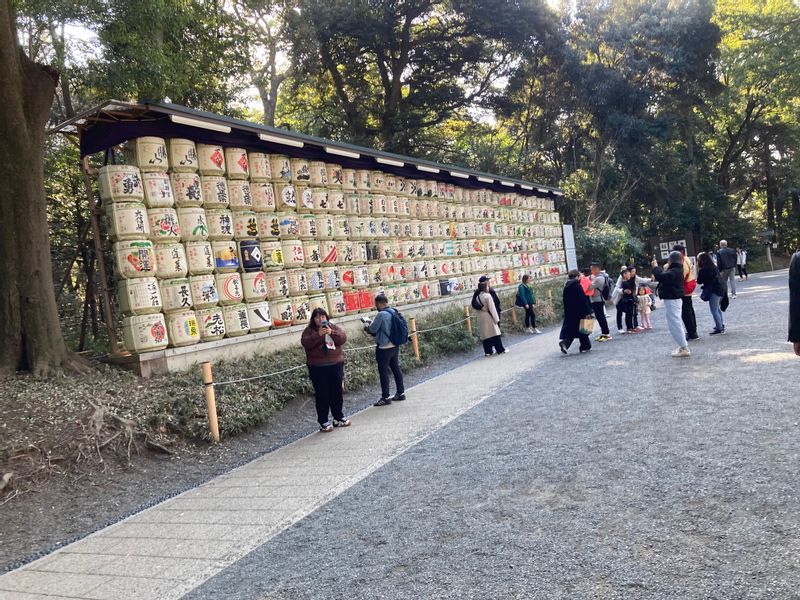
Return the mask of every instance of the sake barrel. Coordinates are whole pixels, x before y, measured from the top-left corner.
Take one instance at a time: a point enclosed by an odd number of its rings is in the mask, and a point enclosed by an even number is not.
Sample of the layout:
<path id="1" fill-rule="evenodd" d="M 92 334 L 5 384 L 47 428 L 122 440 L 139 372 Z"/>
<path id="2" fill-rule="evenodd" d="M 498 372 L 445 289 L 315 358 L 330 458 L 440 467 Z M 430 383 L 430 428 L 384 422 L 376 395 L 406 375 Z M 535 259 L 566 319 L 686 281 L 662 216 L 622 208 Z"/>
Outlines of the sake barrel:
<path id="1" fill-rule="evenodd" d="M 293 296 L 307 294 L 308 290 L 308 282 L 305 270 L 303 269 L 287 269 L 286 274 L 288 287 L 290 296 Z"/>
<path id="2" fill-rule="evenodd" d="M 408 217 L 411 219 L 418 219 L 418 209 L 419 199 L 415 197 L 408 197 Z"/>
<path id="3" fill-rule="evenodd" d="M 415 252 L 417 259 L 427 256 L 427 246 L 423 240 L 415 240 Z"/>
<path id="4" fill-rule="evenodd" d="M 157 265 L 153 243 L 148 240 L 137 240 L 133 241 L 122 241 L 113 244 L 112 249 L 116 266 L 115 273 L 117 277 L 127 279 L 131 278 L 150 277 L 157 275 Z"/>
<path id="5" fill-rule="evenodd" d="M 440 182 L 435 182 L 436 187 L 435 190 L 435 196 L 442 198 L 447 198 L 447 183 L 442 181 L 438 181 Z"/>
<path id="6" fill-rule="evenodd" d="M 304 158 L 296 157 L 291 159 L 292 181 L 296 183 L 304 183 L 306 184 L 310 182 L 310 168 L 309 161 Z"/>
<path id="7" fill-rule="evenodd" d="M 311 161 L 309 165 L 310 173 L 310 177 L 309 181 L 312 186 L 328 186 L 328 179 L 326 166 L 323 161 Z"/>
<path id="8" fill-rule="evenodd" d="M 123 343 L 128 352 L 139 353 L 165 349 L 169 342 L 165 318 L 161 313 L 134 316 L 127 316 L 123 318 L 122 328 L 123 334 Z"/>
<path id="9" fill-rule="evenodd" d="M 399 304 L 398 299 L 398 290 L 396 285 L 390 285 L 385 287 L 385 294 L 388 300 L 390 305 L 394 305 Z"/>
<path id="10" fill-rule="evenodd" d="M 413 261 L 407 260 L 396 264 L 397 279 L 404 282 L 410 280 L 413 276 Z"/>
<path id="11" fill-rule="evenodd" d="M 340 267 L 339 266 L 340 284 L 341 289 L 345 290 L 354 287 L 355 279 L 355 274 L 353 266 L 344 266 Z"/>
<path id="12" fill-rule="evenodd" d="M 374 170 L 370 172 L 370 189 L 375 192 L 381 192 L 385 191 L 385 175 L 382 171 Z"/>
<path id="13" fill-rule="evenodd" d="M 338 265 L 348 265 L 354 262 L 354 243 L 347 240 L 340 241 L 336 241 L 335 244 L 336 249 L 335 262 Z M 323 261 L 328 264 L 327 258 Z M 328 256 L 325 253 L 324 257 Z"/>
<path id="14" fill-rule="evenodd" d="M 205 308 L 216 305 L 219 301 L 219 295 L 215 276 L 211 274 L 192 276 L 188 277 L 191 292 L 192 300 L 195 309 Z"/>
<path id="15" fill-rule="evenodd" d="M 450 279 L 440 279 L 439 282 L 440 296 L 449 296 L 453 291 L 453 286 Z"/>
<path id="16" fill-rule="evenodd" d="M 368 218 L 357 216 L 355 217 L 349 217 L 350 229 L 350 240 L 363 240 L 367 236 L 368 224 Z"/>
<path id="17" fill-rule="evenodd" d="M 253 333 L 265 331 L 269 330 L 272 324 L 268 301 L 259 302 L 247 303 L 248 320 L 250 325 L 250 332 Z"/>
<path id="18" fill-rule="evenodd" d="M 178 208 L 193 207 L 202 207 L 203 199 L 200 175 L 192 172 L 178 172 L 176 173 L 171 173 L 169 177 L 173 191 L 175 204 Z"/>
<path id="19" fill-rule="evenodd" d="M 247 307 L 243 302 L 235 305 L 222 306 L 222 311 L 225 324 L 226 334 L 227 337 L 236 337 L 246 335 L 250 330 Z"/>
<path id="20" fill-rule="evenodd" d="M 345 314 L 353 314 L 358 313 L 360 309 L 359 300 L 359 290 L 352 289 L 343 291 L 343 300 L 345 308 Z"/>
<path id="21" fill-rule="evenodd" d="M 338 259 L 338 251 L 339 247 L 338 243 L 331 240 L 323 240 L 319 242 L 320 262 L 323 265 L 329 265 L 336 264 Z"/>
<path id="22" fill-rule="evenodd" d="M 400 214 L 400 202 L 397 195 L 394 194 L 386 196 L 386 209 L 387 215 L 392 216 L 396 216 Z"/>
<path id="23" fill-rule="evenodd" d="M 181 238 L 181 230 L 177 213 L 175 209 L 171 208 L 152 208 L 147 210 L 148 221 L 150 232 L 150 237 L 154 242 L 169 241 L 179 241 Z"/>
<path id="24" fill-rule="evenodd" d="M 261 244 L 262 264 L 264 269 L 270 271 L 270 270 L 281 269 L 284 267 L 283 254 L 281 244 L 279 241 L 262 241 Z"/>
<path id="25" fill-rule="evenodd" d="M 160 171 L 142 173 L 142 179 L 144 194 L 144 200 L 146 205 L 149 209 L 171 207 L 174 205 L 174 195 L 170 183 L 170 179 L 167 173 Z"/>
<path id="26" fill-rule="evenodd" d="M 197 144 L 196 146 L 198 157 L 198 166 L 199 172 L 203 175 L 224 176 L 225 172 L 225 158 L 223 150 L 221 146 L 205 144 Z"/>
<path id="27" fill-rule="evenodd" d="M 404 196 L 398 198 L 398 213 L 399 215 L 408 217 L 411 216 L 410 203 L 410 199 Z"/>
<path id="28" fill-rule="evenodd" d="M 367 265 L 369 281 L 369 285 L 378 286 L 384 283 L 382 276 L 381 267 L 382 265 L 378 263 L 371 263 Z"/>
<path id="29" fill-rule="evenodd" d="M 230 305 L 242 302 L 244 297 L 243 286 L 241 276 L 238 272 L 231 272 L 229 273 L 219 273 L 215 275 L 215 279 L 219 296 L 219 303 L 223 305 Z"/>
<path id="30" fill-rule="evenodd" d="M 283 253 L 283 257 L 286 268 L 301 267 L 305 264 L 305 258 L 302 243 L 300 240 L 293 240 L 284 240 L 281 242 Z"/>
<path id="31" fill-rule="evenodd" d="M 203 206 L 206 208 L 216 208 L 220 209 L 229 208 L 230 204 L 227 184 L 227 180 L 223 177 L 219 176 L 203 175 L 201 178 L 201 184 L 203 199 Z"/>
<path id="32" fill-rule="evenodd" d="M 390 223 L 388 219 L 384 218 L 377 221 L 377 227 L 378 229 L 377 234 L 379 238 L 389 238 L 392 234 Z"/>
<path id="33" fill-rule="evenodd" d="M 205 211 L 202 207 L 188 207 L 186 208 L 178 208 L 176 211 L 181 232 L 181 236 L 184 241 L 204 241 L 208 239 L 209 231 Z"/>
<path id="34" fill-rule="evenodd" d="M 406 196 L 408 192 L 407 179 L 398 175 L 396 178 L 397 183 L 397 187 L 396 191 L 399 196 Z"/>
<path id="35" fill-rule="evenodd" d="M 226 331 L 222 308 L 218 307 L 210 307 L 212 308 L 201 309 L 196 311 L 201 341 L 206 342 L 221 339 L 225 336 Z"/>
<path id="36" fill-rule="evenodd" d="M 366 241 L 366 258 L 368 262 L 375 262 L 380 260 L 379 248 L 377 240 Z"/>
<path id="37" fill-rule="evenodd" d="M 420 292 L 420 285 L 418 281 L 412 281 L 414 282 L 409 282 L 407 290 L 406 297 L 407 301 L 415 302 L 419 302 L 421 297 Z M 410 294 L 408 293 L 410 290 Z"/>
<path id="38" fill-rule="evenodd" d="M 334 188 L 341 188 L 343 183 L 343 172 L 341 165 L 330 163 L 325 164 L 326 168 L 327 182 L 326 186 Z"/>
<path id="39" fill-rule="evenodd" d="M 190 310 L 171 313 L 166 316 L 167 328 L 170 346 L 179 347 L 197 344 L 200 340 L 199 327 L 195 312 Z"/>
<path id="40" fill-rule="evenodd" d="M 384 187 L 385 191 L 389 194 L 397 194 L 397 180 L 395 176 L 391 174 L 387 173 L 384 176 Z"/>
<path id="41" fill-rule="evenodd" d="M 300 185 L 296 185 L 296 189 L 297 205 L 296 210 L 300 213 L 308 213 L 312 212 L 314 207 L 313 198 L 313 193 L 312 188 Z"/>
<path id="42" fill-rule="evenodd" d="M 324 278 L 322 270 L 318 268 L 310 268 L 306 270 L 306 275 L 309 294 L 316 292 L 319 292 L 325 289 L 324 284 Z"/>
<path id="43" fill-rule="evenodd" d="M 328 189 L 329 212 L 332 214 L 344 214 L 346 210 L 345 196 L 343 190 L 332 189 Z"/>
<path id="44" fill-rule="evenodd" d="M 250 182 L 243 180 L 231 180 L 226 184 L 228 185 L 229 203 L 230 208 L 234 210 L 254 210 L 252 191 Z"/>
<path id="45" fill-rule="evenodd" d="M 233 211 L 232 215 L 233 219 L 234 240 L 255 239 L 258 235 L 257 213 L 253 211 Z"/>
<path id="46" fill-rule="evenodd" d="M 377 290 L 371 289 L 362 289 L 358 290 L 359 304 L 359 310 L 363 312 L 368 312 L 374 310 L 374 297 Z"/>
<path id="47" fill-rule="evenodd" d="M 359 288 L 367 287 L 370 283 L 370 277 L 368 267 L 365 265 L 357 265 L 353 267 L 354 277 L 354 287 Z"/>
<path id="48" fill-rule="evenodd" d="M 334 239 L 339 240 L 345 240 L 349 238 L 351 234 L 349 218 L 345 215 L 337 215 L 333 217 L 334 231 Z"/>
<path id="49" fill-rule="evenodd" d="M 379 265 L 380 269 L 380 274 L 381 280 L 384 284 L 392 282 L 396 280 L 395 265 L 392 263 L 384 262 Z"/>
<path id="50" fill-rule="evenodd" d="M 335 236 L 335 225 L 334 218 L 330 215 L 324 214 L 324 215 L 315 215 L 316 224 L 317 238 L 321 240 L 332 240 Z"/>
<path id="51" fill-rule="evenodd" d="M 280 234 L 280 219 L 278 214 L 274 213 L 257 213 L 258 236 L 262 242 L 269 241 L 278 241 Z"/>
<path id="52" fill-rule="evenodd" d="M 214 255 L 214 268 L 220 273 L 224 273 L 238 270 L 240 265 L 239 260 L 239 255 L 236 246 L 236 242 L 229 240 L 217 241 L 211 242 L 211 251 Z"/>
<path id="53" fill-rule="evenodd" d="M 292 324 L 307 324 L 310 320 L 311 309 L 308 296 L 298 296 L 291 298 L 293 317 Z"/>
<path id="54" fill-rule="evenodd" d="M 377 216 L 385 216 L 388 210 L 387 203 L 387 197 L 382 194 L 372 194 L 373 214 Z"/>
<path id="55" fill-rule="evenodd" d="M 272 320 L 272 326 L 279 328 L 286 327 L 292 325 L 294 313 L 292 303 L 288 298 L 284 298 L 280 299 L 272 300 L 269 303 L 269 307 Z"/>
<path id="56" fill-rule="evenodd" d="M 309 296 L 308 302 L 309 304 L 309 321 L 310 319 L 310 315 L 315 309 L 319 308 L 323 310 L 330 315 L 330 313 L 328 309 L 328 305 L 326 297 L 324 294 L 313 294 Z"/>
<path id="57" fill-rule="evenodd" d="M 355 189 L 360 191 L 367 192 L 370 190 L 370 172 L 365 169 L 357 169 L 355 172 Z"/>
<path id="58" fill-rule="evenodd" d="M 374 205 L 373 207 L 374 198 L 372 194 L 365 192 L 359 192 L 359 216 L 366 217 L 370 216 L 374 214 Z"/>
<path id="59" fill-rule="evenodd" d="M 266 273 L 267 293 L 267 297 L 271 300 L 281 298 L 288 297 L 289 293 L 288 282 L 286 271 L 280 270 L 282 271 L 273 271 Z"/>
<path id="60" fill-rule="evenodd" d="M 446 259 L 442 260 L 439 260 L 437 270 L 438 276 L 443 277 L 448 277 L 454 274 L 452 268 L 452 264 L 450 260 Z"/>
<path id="61" fill-rule="evenodd" d="M 343 180 L 342 183 L 343 190 L 346 192 L 351 191 L 356 191 L 356 171 L 353 169 L 348 169 L 344 168 L 342 171 Z"/>
<path id="62" fill-rule="evenodd" d="M 292 180 L 292 172 L 290 160 L 287 156 L 272 154 L 269 157 L 272 181 L 288 183 Z"/>
<path id="63" fill-rule="evenodd" d="M 317 239 L 317 226 L 316 217 L 311 214 L 303 214 L 298 217 L 298 238 L 305 240 Z"/>
<path id="64" fill-rule="evenodd" d="M 249 302 L 254 301 L 262 301 L 266 298 L 267 294 L 266 274 L 262 271 L 256 271 L 254 272 L 247 272 L 242 275 L 242 282 L 244 297 L 245 301 Z"/>
<path id="65" fill-rule="evenodd" d="M 430 299 L 432 294 L 431 289 L 430 282 L 426 281 L 419 282 L 419 286 L 420 300 L 425 301 Z"/>
<path id="66" fill-rule="evenodd" d="M 279 182 L 274 184 L 275 192 L 276 196 L 277 210 L 282 211 L 295 211 L 297 208 L 297 201 L 295 188 L 291 183 Z"/>
<path id="67" fill-rule="evenodd" d="M 258 212 L 274 212 L 276 209 L 276 202 L 273 184 L 268 182 L 253 182 L 250 187 L 252 199 L 252 209 Z"/>
<path id="68" fill-rule="evenodd" d="M 316 213 L 327 213 L 330 209 L 328 193 L 326 188 L 317 187 L 311 188 L 312 202 L 312 211 Z"/>
<path id="69" fill-rule="evenodd" d="M 319 265 L 322 260 L 319 242 L 313 240 L 309 241 L 304 241 L 303 244 L 304 264 L 307 266 Z"/>
<path id="70" fill-rule="evenodd" d="M 131 165 L 107 165 L 100 168 L 98 179 L 100 198 L 106 202 L 141 202 L 144 198 L 144 192 L 140 170 L 136 167 Z"/>
<path id="71" fill-rule="evenodd" d="M 138 202 L 125 202 L 123 203 L 113 203 L 106 205 L 105 209 L 108 222 L 108 236 L 113 241 L 120 241 L 142 239 L 150 237 L 150 231 L 145 204 Z"/>
<path id="72" fill-rule="evenodd" d="M 332 318 L 340 317 L 346 315 L 346 309 L 343 292 L 338 290 L 334 291 L 330 291 L 326 293 L 327 307 L 327 311 Z"/>
<path id="73" fill-rule="evenodd" d="M 157 279 L 153 277 L 144 277 L 144 278 L 120 280 L 117 286 L 117 296 L 120 309 L 125 315 L 140 315 L 160 312 L 162 308 L 162 301 Z"/>
<path id="74" fill-rule="evenodd" d="M 260 241 L 253 239 L 247 239 L 238 241 L 238 251 L 242 270 L 247 273 L 252 272 L 261 271 L 263 266 L 263 258 Z"/>
<path id="75" fill-rule="evenodd" d="M 365 242 L 353 242 L 353 261 L 356 263 L 363 263 L 367 261 L 367 247 Z"/>
<path id="76" fill-rule="evenodd" d="M 186 277 L 188 272 L 188 263 L 184 246 L 179 242 L 162 242 L 154 245 L 157 267 L 158 276 L 163 279 L 170 279 L 182 277 Z"/>
<path id="77" fill-rule="evenodd" d="M 190 284 L 188 278 L 177 278 L 175 279 L 160 280 L 159 285 L 163 312 L 167 313 L 182 310 L 192 309 L 193 303 Z"/>
<path id="78" fill-rule="evenodd" d="M 172 138 L 167 140 L 168 155 L 170 170 L 174 172 L 196 172 L 198 168 L 198 158 L 196 146 L 193 140 L 181 138 Z"/>
<path id="79" fill-rule="evenodd" d="M 269 155 L 264 153 L 256 152 L 248 152 L 248 159 L 250 170 L 250 180 L 253 182 L 267 182 L 272 179 L 272 175 Z"/>
<path id="80" fill-rule="evenodd" d="M 416 257 L 417 253 L 417 246 L 415 240 L 405 239 L 400 242 L 401 251 L 404 259 L 412 259 Z"/>
<path id="81" fill-rule="evenodd" d="M 163 138 L 146 136 L 137 138 L 126 143 L 124 151 L 129 163 L 138 167 L 143 172 L 149 171 L 154 172 L 166 172 L 169 167 L 168 154 L 165 140 Z"/>
<path id="82" fill-rule="evenodd" d="M 243 148 L 229 147 L 224 150 L 227 177 L 232 180 L 248 180 L 250 173 L 250 169 L 247 151 Z"/>
<path id="83" fill-rule="evenodd" d="M 402 260 L 404 257 L 403 252 L 401 247 L 401 243 L 397 237 L 389 242 L 391 249 L 391 260 Z"/>
<path id="84" fill-rule="evenodd" d="M 350 216 L 358 216 L 361 211 L 361 199 L 359 195 L 353 192 L 345 194 L 345 213 Z"/>
<path id="85" fill-rule="evenodd" d="M 337 267 L 330 266 L 321 268 L 323 289 L 328 290 L 334 290 L 339 289 L 341 283 L 339 271 Z"/>
<path id="86" fill-rule="evenodd" d="M 216 240 L 231 240 L 233 237 L 233 226 L 232 211 L 225 209 L 206 209 L 206 216 L 208 227 L 208 238 L 213 241 Z"/>

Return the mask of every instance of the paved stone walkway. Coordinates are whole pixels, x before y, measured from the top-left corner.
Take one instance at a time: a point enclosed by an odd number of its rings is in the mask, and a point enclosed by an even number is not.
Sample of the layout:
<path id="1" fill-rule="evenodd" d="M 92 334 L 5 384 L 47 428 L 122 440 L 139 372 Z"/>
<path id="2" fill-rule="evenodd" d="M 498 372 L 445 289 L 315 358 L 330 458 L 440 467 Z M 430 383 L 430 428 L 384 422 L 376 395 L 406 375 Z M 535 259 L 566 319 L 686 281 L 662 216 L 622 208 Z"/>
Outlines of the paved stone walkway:
<path id="1" fill-rule="evenodd" d="M 0 597 L 5 598 L 192 598 L 511 598 L 798 597 L 800 485 L 797 480 L 798 382 L 799 363 L 785 341 L 786 271 L 752 277 L 726 314 L 728 334 L 698 341 L 689 360 L 669 359 L 670 343 L 661 311 L 654 312 L 655 332 L 621 337 L 584 355 L 557 353 L 555 329 L 513 347 L 510 355 L 478 360 L 412 388 L 406 402 L 357 414 L 352 428 L 310 436 L 187 493 L 137 515 L 0 578 Z M 711 327 L 706 303 L 695 300 L 702 333 Z"/>

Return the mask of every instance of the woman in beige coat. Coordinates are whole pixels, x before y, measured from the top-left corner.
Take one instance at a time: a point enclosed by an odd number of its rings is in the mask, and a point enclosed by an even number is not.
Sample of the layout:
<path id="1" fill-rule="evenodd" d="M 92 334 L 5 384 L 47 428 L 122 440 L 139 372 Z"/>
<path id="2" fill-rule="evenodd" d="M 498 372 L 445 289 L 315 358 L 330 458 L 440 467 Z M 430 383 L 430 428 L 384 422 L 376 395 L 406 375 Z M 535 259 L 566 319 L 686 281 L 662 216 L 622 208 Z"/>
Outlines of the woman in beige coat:
<path id="1" fill-rule="evenodd" d="M 489 293 L 490 285 L 488 280 L 479 283 L 479 285 L 473 297 L 473 307 L 477 309 L 480 305 L 480 311 L 478 317 L 478 322 L 479 336 L 483 343 L 484 351 L 486 356 L 491 356 L 494 349 L 499 355 L 506 352 L 501 339 L 501 332 L 499 327 L 500 317 L 497 311 L 492 295 Z"/>

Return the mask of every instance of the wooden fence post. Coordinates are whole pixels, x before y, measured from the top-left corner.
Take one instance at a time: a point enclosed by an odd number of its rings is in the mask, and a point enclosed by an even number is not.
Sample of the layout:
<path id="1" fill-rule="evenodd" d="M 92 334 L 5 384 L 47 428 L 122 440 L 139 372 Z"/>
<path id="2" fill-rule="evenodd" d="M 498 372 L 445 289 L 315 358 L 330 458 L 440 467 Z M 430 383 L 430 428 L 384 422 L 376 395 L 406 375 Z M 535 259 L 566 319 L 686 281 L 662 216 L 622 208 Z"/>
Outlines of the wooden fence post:
<path id="1" fill-rule="evenodd" d="M 212 439 L 214 443 L 218 443 L 220 438 L 215 398 L 215 391 L 212 373 L 211 362 L 203 362 L 201 365 L 206 402 L 209 427 Z"/>
<path id="2" fill-rule="evenodd" d="M 510 307 L 512 323 L 515 328 L 518 324 L 518 319 L 514 304 Z"/>
<path id="3" fill-rule="evenodd" d="M 464 307 L 464 310 L 466 321 L 465 320 L 467 330 L 470 335 L 472 335 L 473 331 L 471 318 L 470 307 L 466 306 L 468 307 Z"/>
<path id="4" fill-rule="evenodd" d="M 410 334 L 412 345 L 417 362 L 421 362 L 420 350 L 419 349 L 419 343 L 416 324 L 416 320 L 413 316 L 409 320 Z"/>

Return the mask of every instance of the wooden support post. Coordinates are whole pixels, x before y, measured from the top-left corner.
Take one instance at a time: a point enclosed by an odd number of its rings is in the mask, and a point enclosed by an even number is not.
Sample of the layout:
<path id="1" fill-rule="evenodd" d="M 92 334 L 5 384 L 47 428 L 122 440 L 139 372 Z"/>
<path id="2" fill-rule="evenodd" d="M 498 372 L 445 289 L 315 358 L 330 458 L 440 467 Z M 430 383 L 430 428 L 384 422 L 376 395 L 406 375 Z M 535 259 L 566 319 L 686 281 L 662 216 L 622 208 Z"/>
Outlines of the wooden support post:
<path id="1" fill-rule="evenodd" d="M 101 238 L 96 204 L 90 178 L 88 157 L 84 157 L 82 163 L 82 170 L 86 194 L 90 212 L 90 220 L 97 265 L 97 270 L 100 280 L 100 286 L 103 302 L 103 314 L 108 333 L 111 346 L 111 355 L 124 354 L 119 347 L 116 332 L 116 327 L 111 308 L 109 290 L 108 292 L 104 255 Z"/>
<path id="2" fill-rule="evenodd" d="M 412 345 L 417 362 L 421 362 L 421 358 L 420 354 L 419 343 L 416 324 L 416 319 L 412 316 L 409 320 L 409 324 L 410 334 Z"/>
<path id="3" fill-rule="evenodd" d="M 466 306 L 468 307 L 464 307 L 464 310 L 466 321 L 465 320 L 467 330 L 470 335 L 472 335 L 473 331 L 471 317 L 470 307 Z"/>
<path id="4" fill-rule="evenodd" d="M 215 397 L 215 391 L 212 373 L 211 362 L 203 362 L 201 365 L 207 410 L 209 427 L 212 439 L 214 443 L 218 443 L 220 439 Z"/>
<path id="5" fill-rule="evenodd" d="M 548 301 L 551 305 L 553 302 L 553 296 L 552 289 L 548 289 L 547 291 L 548 297 Z"/>
<path id="6" fill-rule="evenodd" d="M 511 313 L 511 317 L 513 326 L 517 327 L 518 323 L 518 319 L 514 304 L 512 305 L 510 309 Z"/>

